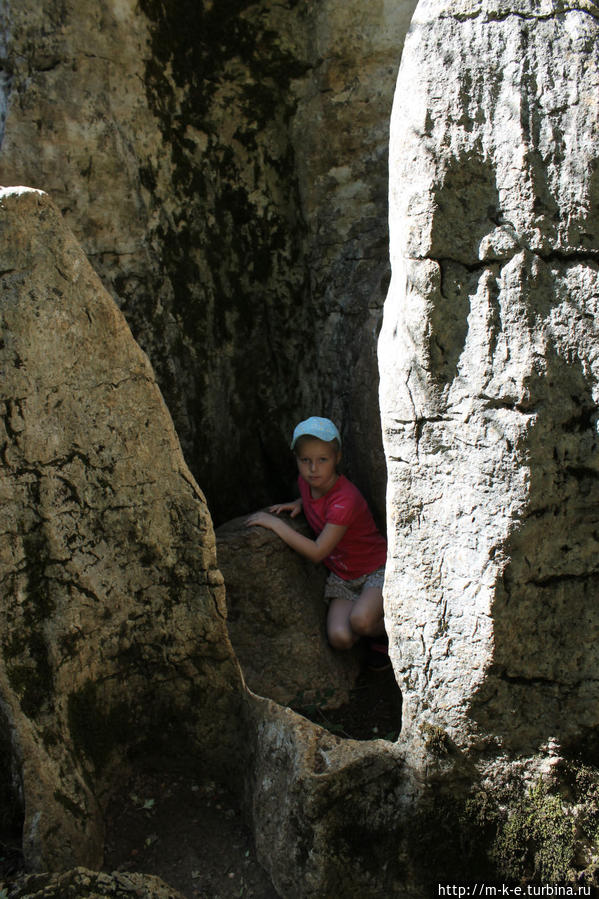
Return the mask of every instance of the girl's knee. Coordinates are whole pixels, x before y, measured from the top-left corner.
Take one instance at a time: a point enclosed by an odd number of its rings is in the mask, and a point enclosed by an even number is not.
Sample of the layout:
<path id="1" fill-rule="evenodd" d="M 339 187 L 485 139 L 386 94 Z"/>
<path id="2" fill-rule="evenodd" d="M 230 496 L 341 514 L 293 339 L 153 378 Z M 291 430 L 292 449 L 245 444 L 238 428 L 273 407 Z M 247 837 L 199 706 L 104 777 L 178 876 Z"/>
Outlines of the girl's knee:
<path id="1" fill-rule="evenodd" d="M 361 636 L 374 636 L 379 634 L 384 626 L 384 612 L 382 591 L 377 588 L 368 588 L 363 591 L 350 613 L 349 622 L 352 631 Z"/>
<path id="2" fill-rule="evenodd" d="M 355 638 L 351 632 L 347 628 L 335 627 L 328 627 L 327 635 L 330 644 L 334 649 L 341 650 L 351 649 L 355 641 Z"/>
<path id="3" fill-rule="evenodd" d="M 381 616 L 375 616 L 367 610 L 355 608 L 350 615 L 350 625 L 353 632 L 360 636 L 367 636 L 374 632 L 379 624 Z"/>

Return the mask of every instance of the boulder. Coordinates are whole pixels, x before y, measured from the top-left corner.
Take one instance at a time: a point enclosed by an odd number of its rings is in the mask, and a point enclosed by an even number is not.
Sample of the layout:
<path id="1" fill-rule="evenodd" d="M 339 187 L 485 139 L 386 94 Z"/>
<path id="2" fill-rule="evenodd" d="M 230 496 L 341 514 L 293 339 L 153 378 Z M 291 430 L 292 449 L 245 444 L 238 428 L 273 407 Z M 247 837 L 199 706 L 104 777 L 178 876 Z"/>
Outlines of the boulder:
<path id="1" fill-rule="evenodd" d="M 22 829 L 26 868 L 36 873 L 7 886 L 14 898 L 39 895 L 109 897 L 131 892 L 159 899 L 176 893 L 139 875 L 94 873 L 103 852 L 103 809 L 109 788 L 117 791 L 135 762 L 150 754 L 167 768 L 174 753 L 210 778 L 226 782 L 242 796 L 262 862 L 282 896 L 318 896 L 354 890 L 373 899 L 398 881 L 398 865 L 385 859 L 395 850 L 397 812 L 404 776 L 401 756 L 389 742 L 344 740 L 283 707 L 246 690 L 228 637 L 223 579 L 217 565 L 215 538 L 204 498 L 185 465 L 175 433 L 148 362 L 51 200 L 39 190 L 15 188 L 0 191 L 1 369 L 0 422 L 0 584 L 0 794 L 3 822 Z M 308 690 L 321 678 L 327 689 L 336 681 L 340 694 L 350 684 L 351 654 L 333 655 L 323 643 L 322 570 L 306 563 L 270 532 L 244 528 L 238 521 L 219 537 L 219 556 L 231 559 L 232 606 L 250 602 L 257 618 L 267 585 L 272 593 L 270 616 L 302 607 L 301 621 L 282 618 L 270 637 L 280 658 L 296 648 L 285 625 L 309 642 L 292 662 L 310 675 L 295 674 Z M 265 644 L 254 631 L 254 651 L 264 658 Z M 235 593 L 241 568 L 245 578 L 245 595 Z M 275 644 L 282 631 L 287 647 Z"/>
<path id="2" fill-rule="evenodd" d="M 181 893 L 166 884 L 158 877 L 147 874 L 114 872 L 110 874 L 97 872 L 79 867 L 60 874 L 32 874 L 19 878 L 17 882 L 5 889 L 6 899 L 131 899 L 132 895 L 138 899 L 184 899 Z"/>
<path id="3" fill-rule="evenodd" d="M 204 498 L 184 462 L 174 429 L 147 359 L 132 338 L 130 330 L 48 196 L 36 190 L 17 188 L 0 191 L 0 498 L 0 691 L 2 742 L 10 745 L 11 764 L 2 764 L 2 795 L 9 791 L 23 818 L 23 847 L 27 868 L 40 871 L 99 865 L 103 850 L 102 800 L 107 787 L 126 768 L 128 754 L 146 744 L 188 737 L 193 743 L 196 762 L 216 772 L 235 767 L 239 737 L 240 673 L 227 635 L 224 588 L 216 563 L 214 533 Z"/>
<path id="4" fill-rule="evenodd" d="M 387 568 L 386 607 L 394 663 L 405 701 L 404 737 L 422 751 L 421 724 L 441 729 L 459 750 L 486 758 L 551 757 L 595 742 L 599 720 L 599 542 L 598 338 L 599 316 L 599 128 L 596 115 L 599 74 L 599 24 L 595 7 L 586 3 L 540 4 L 527 0 L 462 0 L 450 9 L 435 0 L 420 3 L 404 48 L 391 123 L 390 172 L 392 276 L 379 348 L 381 400 L 388 471 L 389 564 Z"/>
<path id="5" fill-rule="evenodd" d="M 324 587 L 328 571 L 323 565 L 315 565 L 290 548 L 274 532 L 258 527 L 247 528 L 246 518 L 238 518 L 216 529 L 218 565 L 225 581 L 229 634 L 247 684 L 252 691 L 286 705 L 303 705 L 316 702 L 323 707 L 337 707 L 345 702 L 359 672 L 360 656 L 358 648 L 343 653 L 333 650 L 327 643 L 325 625 L 327 607 L 324 601 Z M 286 520 L 291 526 L 307 536 L 313 536 L 303 516 Z"/>

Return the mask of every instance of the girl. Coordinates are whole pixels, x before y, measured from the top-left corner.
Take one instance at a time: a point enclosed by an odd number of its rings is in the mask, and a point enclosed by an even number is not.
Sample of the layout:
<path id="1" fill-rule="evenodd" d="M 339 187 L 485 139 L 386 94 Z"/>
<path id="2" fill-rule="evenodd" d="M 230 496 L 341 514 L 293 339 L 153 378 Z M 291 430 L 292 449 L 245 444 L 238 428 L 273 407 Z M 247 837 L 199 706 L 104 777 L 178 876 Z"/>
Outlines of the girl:
<path id="1" fill-rule="evenodd" d="M 377 529 L 367 504 L 360 492 L 345 476 L 338 474 L 337 467 L 341 458 L 341 440 L 339 432 L 333 422 L 325 418 L 311 417 L 296 426 L 290 448 L 295 451 L 299 474 L 298 481 L 300 497 L 291 502 L 274 505 L 267 512 L 259 511 L 248 518 L 247 525 L 264 527 L 273 531 L 292 548 L 315 563 L 323 561 L 330 571 L 325 590 L 325 598 L 330 601 L 327 619 L 327 633 L 330 644 L 337 649 L 350 649 L 361 636 L 379 638 L 371 641 L 370 667 L 380 668 L 389 666 L 383 615 L 383 597 L 382 590 L 387 549 L 385 540 Z M 278 516 L 285 511 L 294 519 L 302 510 L 317 538 L 311 539 L 300 534 Z"/>

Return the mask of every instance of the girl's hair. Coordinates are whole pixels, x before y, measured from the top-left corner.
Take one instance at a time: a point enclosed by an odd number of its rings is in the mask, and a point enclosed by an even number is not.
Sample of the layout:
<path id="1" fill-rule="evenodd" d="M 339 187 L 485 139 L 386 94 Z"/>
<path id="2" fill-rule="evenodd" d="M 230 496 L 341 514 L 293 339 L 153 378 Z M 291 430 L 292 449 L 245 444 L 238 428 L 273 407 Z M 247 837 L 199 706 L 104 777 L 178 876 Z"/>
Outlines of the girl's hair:
<path id="1" fill-rule="evenodd" d="M 315 439 L 320 440 L 320 438 L 307 434 L 306 434 L 299 437 L 296 442 L 294 448 L 294 452 L 297 458 L 301 453 L 301 448 L 305 441 Z M 339 452 L 340 448 L 339 441 L 335 438 L 331 441 L 320 441 L 326 443 L 332 447 L 335 452 Z"/>

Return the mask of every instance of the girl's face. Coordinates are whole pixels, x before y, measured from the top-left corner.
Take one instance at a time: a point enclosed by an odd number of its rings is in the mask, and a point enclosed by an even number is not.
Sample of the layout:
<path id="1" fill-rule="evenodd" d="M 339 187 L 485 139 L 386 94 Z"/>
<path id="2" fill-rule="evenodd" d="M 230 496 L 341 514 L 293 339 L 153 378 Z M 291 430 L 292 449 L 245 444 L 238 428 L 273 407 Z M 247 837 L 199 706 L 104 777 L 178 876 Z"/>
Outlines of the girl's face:
<path id="1" fill-rule="evenodd" d="M 338 477 L 336 467 L 340 460 L 341 454 L 334 443 L 325 442 L 317 438 L 309 437 L 302 437 L 297 449 L 296 455 L 299 472 L 310 486 L 312 497 L 317 498 L 325 494 L 334 484 Z"/>

